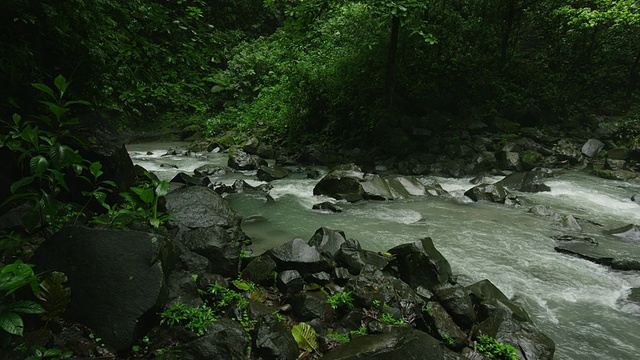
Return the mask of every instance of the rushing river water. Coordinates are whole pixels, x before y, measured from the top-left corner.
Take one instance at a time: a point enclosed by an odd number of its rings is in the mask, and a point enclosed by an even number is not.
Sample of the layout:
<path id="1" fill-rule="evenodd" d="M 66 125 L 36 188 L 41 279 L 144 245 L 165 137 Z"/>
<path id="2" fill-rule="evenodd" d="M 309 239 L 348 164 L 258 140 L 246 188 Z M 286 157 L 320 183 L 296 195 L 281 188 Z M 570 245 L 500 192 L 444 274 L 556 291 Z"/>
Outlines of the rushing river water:
<path id="1" fill-rule="evenodd" d="M 258 253 L 297 237 L 308 240 L 320 226 L 343 230 L 349 238 L 357 239 L 365 249 L 384 251 L 394 246 L 429 236 L 449 262 L 463 285 L 487 278 L 527 310 L 538 327 L 556 342 L 556 359 L 611 359 L 630 360 L 640 358 L 640 306 L 625 300 L 631 288 L 640 286 L 640 273 L 619 271 L 556 252 L 552 235 L 575 234 L 557 222 L 530 214 L 527 209 L 536 204 L 548 205 L 559 212 L 598 223 L 609 229 L 632 223 L 640 225 L 640 205 L 629 200 L 632 195 L 640 192 L 640 186 L 595 178 L 579 172 L 566 172 L 546 181 L 551 188 L 550 192 L 533 194 L 517 193 L 525 205 L 516 207 L 481 202 L 475 203 L 463 196 L 463 192 L 472 187 L 468 179 L 435 178 L 452 196 L 425 197 L 383 202 L 365 201 L 352 204 L 336 202 L 344 210 L 341 214 L 312 210 L 312 205 L 324 201 L 337 202 L 325 197 L 313 196 L 313 188 L 318 180 L 308 180 L 304 174 L 293 174 L 287 178 L 273 182 L 270 194 L 276 201 L 268 203 L 263 195 L 236 194 L 227 197 L 233 208 L 244 216 L 243 229 L 254 241 L 253 250 Z M 182 144 L 158 143 L 128 146 L 133 161 L 168 180 L 181 171 L 190 173 L 200 165 L 208 163 L 226 165 L 227 154 L 162 157 L 169 147 Z M 600 249 L 640 260 L 640 244 L 608 236 L 601 235 L 601 227 L 584 227 L 584 234 L 597 238 Z M 254 185 L 259 184 L 253 172 L 242 172 L 211 179 L 230 184 L 237 179 L 244 179 Z M 166 164 L 177 165 L 178 169 L 167 168 Z M 328 170 L 318 168 L 323 175 Z"/>

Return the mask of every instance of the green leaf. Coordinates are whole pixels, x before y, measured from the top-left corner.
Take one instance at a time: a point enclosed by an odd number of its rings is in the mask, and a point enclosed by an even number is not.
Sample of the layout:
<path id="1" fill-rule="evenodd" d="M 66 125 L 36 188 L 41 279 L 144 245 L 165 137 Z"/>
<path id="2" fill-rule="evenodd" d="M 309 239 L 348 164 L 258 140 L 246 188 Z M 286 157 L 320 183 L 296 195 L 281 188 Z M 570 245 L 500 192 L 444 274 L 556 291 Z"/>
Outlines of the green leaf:
<path id="1" fill-rule="evenodd" d="M 100 170 L 102 169 L 102 164 L 99 162 L 93 162 L 89 167 L 89 169 L 92 175 L 96 178 L 102 175 L 104 173 Z"/>
<path id="2" fill-rule="evenodd" d="M 29 176 L 24 178 L 23 178 L 13 183 L 10 188 L 11 192 L 14 193 L 21 188 L 30 184 L 34 181 L 35 177 L 33 176 Z"/>
<path id="3" fill-rule="evenodd" d="M 36 176 L 40 176 L 45 173 L 49 165 L 49 163 L 47 159 L 43 156 L 39 155 L 34 157 L 29 161 L 30 165 L 31 173 L 35 175 Z"/>
<path id="4" fill-rule="evenodd" d="M 167 181 L 161 181 L 157 186 L 155 191 L 158 197 L 165 196 L 168 194 L 169 190 L 169 185 Z"/>
<path id="5" fill-rule="evenodd" d="M 62 98 L 65 92 L 70 83 L 66 81 L 65 77 L 61 75 L 58 75 L 54 80 L 54 84 L 56 87 L 60 92 L 60 98 Z"/>
<path id="6" fill-rule="evenodd" d="M 29 314 L 39 314 L 45 311 L 40 305 L 32 301 L 17 301 L 5 306 L 5 310 L 11 311 L 16 313 Z"/>
<path id="7" fill-rule="evenodd" d="M 309 352 L 316 351 L 317 343 L 316 339 L 317 335 L 314 329 L 306 323 L 302 322 L 293 327 L 291 331 L 293 336 L 297 343 L 300 349 L 304 350 Z"/>
<path id="8" fill-rule="evenodd" d="M 46 85 L 41 83 L 32 83 L 31 85 L 35 88 L 45 93 L 55 100 L 57 98 L 56 97 L 52 89 Z"/>
<path id="9" fill-rule="evenodd" d="M 79 104 L 83 105 L 87 105 L 87 106 L 91 105 L 91 103 L 87 101 L 81 100 L 72 100 L 74 101 L 69 101 L 65 102 L 64 107 L 68 107 L 70 105 Z"/>
<path id="10" fill-rule="evenodd" d="M 22 319 L 19 315 L 13 312 L 2 312 L 0 315 L 0 328 L 11 334 L 15 335 L 22 336 L 23 334 L 24 327 Z"/>
<path id="11" fill-rule="evenodd" d="M 145 188 L 133 187 L 130 189 L 139 196 L 142 201 L 146 204 L 148 204 L 152 202 L 155 196 L 155 194 L 153 190 L 149 188 Z"/>
<path id="12" fill-rule="evenodd" d="M 150 226 L 151 224 L 154 228 L 158 228 L 160 225 L 160 219 L 156 218 L 153 218 L 149 219 Z"/>

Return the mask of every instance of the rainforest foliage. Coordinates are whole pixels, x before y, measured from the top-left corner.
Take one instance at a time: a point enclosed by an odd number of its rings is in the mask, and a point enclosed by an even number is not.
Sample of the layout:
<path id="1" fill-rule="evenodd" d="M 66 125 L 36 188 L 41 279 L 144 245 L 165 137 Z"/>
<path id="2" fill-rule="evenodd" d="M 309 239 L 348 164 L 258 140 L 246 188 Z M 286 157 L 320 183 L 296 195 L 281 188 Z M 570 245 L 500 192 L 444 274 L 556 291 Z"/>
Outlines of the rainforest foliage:
<path id="1" fill-rule="evenodd" d="M 2 54 L 0 61 L 0 112 L 5 119 L 15 113 L 28 114 L 34 90 L 29 83 L 48 83 L 61 73 L 74 83 L 75 98 L 86 99 L 125 128 L 170 126 L 198 130 L 209 134 L 236 128 L 249 131 L 260 130 L 273 140 L 302 139 L 309 134 L 323 134 L 340 138 L 382 131 L 385 122 L 422 117 L 436 111 L 466 123 L 494 114 L 531 126 L 586 112 L 613 115 L 636 114 L 639 102 L 640 40 L 640 2 L 633 0 L 359 0 L 134 0 L 126 1 L 104 0 L 5 0 L 0 15 Z"/>

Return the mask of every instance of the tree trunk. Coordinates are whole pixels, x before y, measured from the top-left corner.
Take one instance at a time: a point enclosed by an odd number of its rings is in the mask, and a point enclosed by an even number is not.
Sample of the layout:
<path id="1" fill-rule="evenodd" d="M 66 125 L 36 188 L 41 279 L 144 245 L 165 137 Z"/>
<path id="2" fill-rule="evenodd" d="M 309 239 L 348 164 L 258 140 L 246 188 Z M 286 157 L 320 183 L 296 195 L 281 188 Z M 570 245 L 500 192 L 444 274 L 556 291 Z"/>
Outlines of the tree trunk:
<path id="1" fill-rule="evenodd" d="M 388 48 L 388 55 L 386 69 L 385 98 L 385 105 L 388 110 L 392 109 L 395 91 L 396 75 L 396 60 L 398 48 L 398 43 L 400 20 L 398 17 L 394 16 L 392 19 L 392 23 L 390 40 Z"/>

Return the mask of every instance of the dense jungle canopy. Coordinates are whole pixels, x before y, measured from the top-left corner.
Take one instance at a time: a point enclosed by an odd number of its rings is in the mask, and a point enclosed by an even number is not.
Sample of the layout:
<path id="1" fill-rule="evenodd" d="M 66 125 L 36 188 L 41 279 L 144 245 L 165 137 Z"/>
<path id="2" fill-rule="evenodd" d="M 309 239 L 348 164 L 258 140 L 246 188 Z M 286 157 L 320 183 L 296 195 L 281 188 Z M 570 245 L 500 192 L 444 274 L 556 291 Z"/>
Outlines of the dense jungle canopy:
<path id="1" fill-rule="evenodd" d="M 370 135 L 387 134 L 390 128 L 436 113 L 463 124 L 490 116 L 499 116 L 530 126 L 574 118 L 577 114 L 594 113 L 636 118 L 639 98 L 640 39 L 640 14 L 636 0 L 573 0 L 569 1 L 497 0 L 241 0 L 68 0 L 5 0 L 1 14 L 0 113 L 4 119 L 17 112 L 23 114 L 35 113 L 33 82 L 50 83 L 59 73 L 72 81 L 70 98 L 87 100 L 123 128 L 188 128 L 207 135 L 232 128 L 259 131 L 272 140 L 303 139 L 309 134 L 321 134 L 342 139 L 365 139 Z"/>

